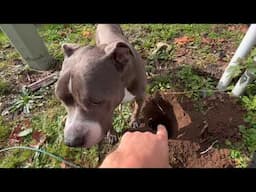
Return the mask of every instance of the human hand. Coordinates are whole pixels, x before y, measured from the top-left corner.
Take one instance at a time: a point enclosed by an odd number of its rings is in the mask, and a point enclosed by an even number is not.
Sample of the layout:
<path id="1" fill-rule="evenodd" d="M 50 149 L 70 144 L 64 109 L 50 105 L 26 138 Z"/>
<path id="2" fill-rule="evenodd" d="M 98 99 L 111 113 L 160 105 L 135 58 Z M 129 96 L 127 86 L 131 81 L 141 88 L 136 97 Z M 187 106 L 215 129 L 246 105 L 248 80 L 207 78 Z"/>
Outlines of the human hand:
<path id="1" fill-rule="evenodd" d="M 126 132 L 121 139 L 120 143 L 117 149 L 107 156 L 100 167 L 101 168 L 165 168 L 169 167 L 168 154 L 168 136 L 166 128 L 162 125 L 158 125 L 158 129 L 156 134 L 149 132 L 141 132 L 137 131 L 133 132 Z"/>

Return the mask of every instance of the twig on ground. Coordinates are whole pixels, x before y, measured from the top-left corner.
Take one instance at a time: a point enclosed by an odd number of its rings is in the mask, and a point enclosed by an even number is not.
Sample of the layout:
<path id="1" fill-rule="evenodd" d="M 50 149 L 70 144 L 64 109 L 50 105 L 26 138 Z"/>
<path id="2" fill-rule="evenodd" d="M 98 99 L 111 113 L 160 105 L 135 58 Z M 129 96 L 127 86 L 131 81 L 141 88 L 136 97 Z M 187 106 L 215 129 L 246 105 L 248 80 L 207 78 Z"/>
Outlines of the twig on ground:
<path id="1" fill-rule="evenodd" d="M 206 153 L 212 149 L 214 145 L 219 141 L 217 140 L 215 141 L 204 151 L 200 152 L 200 155 L 202 155 Z"/>

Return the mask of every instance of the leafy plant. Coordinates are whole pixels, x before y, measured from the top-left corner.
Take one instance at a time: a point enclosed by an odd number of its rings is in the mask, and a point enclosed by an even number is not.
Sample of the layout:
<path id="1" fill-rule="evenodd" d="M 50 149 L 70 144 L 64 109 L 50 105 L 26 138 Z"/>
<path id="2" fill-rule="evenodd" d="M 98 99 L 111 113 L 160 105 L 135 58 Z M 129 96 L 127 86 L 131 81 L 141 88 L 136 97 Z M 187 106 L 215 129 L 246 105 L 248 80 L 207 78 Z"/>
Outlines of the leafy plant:
<path id="1" fill-rule="evenodd" d="M 238 61 L 238 65 L 232 66 L 229 67 L 230 76 L 233 78 L 234 78 L 238 77 L 241 73 L 245 71 L 246 69 L 255 75 L 256 75 L 256 66 L 255 62 L 256 63 L 255 59 L 256 55 L 256 49 L 253 49 L 248 58 L 246 59 L 239 58 Z"/>
<path id="2" fill-rule="evenodd" d="M 194 72 L 191 66 L 184 66 L 177 74 L 178 78 L 180 79 L 184 86 L 186 90 L 186 91 L 190 91 L 192 92 L 192 96 L 197 99 L 198 98 L 203 94 L 203 96 L 209 95 L 213 94 L 211 90 L 215 89 L 215 85 L 212 79 L 210 78 L 205 78 L 198 75 Z"/>
<path id="3" fill-rule="evenodd" d="M 251 153 L 255 151 L 256 151 L 256 127 L 255 125 L 249 128 L 244 127 L 246 126 L 241 125 L 240 127 L 239 125 L 239 129 L 242 134 L 244 141 L 245 144 L 249 152 Z"/>
<path id="4" fill-rule="evenodd" d="M 122 104 L 115 110 L 114 115 L 113 126 L 116 131 L 120 133 L 121 132 L 125 129 L 128 128 L 131 115 L 131 110 L 129 104 L 130 103 L 124 103 L 126 104 Z"/>
<path id="5" fill-rule="evenodd" d="M 243 105 L 248 109 L 246 110 L 250 110 L 255 111 L 256 109 L 256 96 L 251 97 L 247 96 L 243 96 L 242 99 Z"/>
<path id="6" fill-rule="evenodd" d="M 247 166 L 247 158 L 242 155 L 243 154 L 239 151 L 234 149 L 232 150 L 231 150 L 230 154 L 231 158 L 235 160 L 236 163 L 238 168 L 246 168 Z"/>
<path id="7" fill-rule="evenodd" d="M 244 120 L 246 120 L 244 121 L 248 123 L 252 126 L 255 126 L 256 124 L 256 113 L 253 111 L 248 111 L 246 115 L 245 116 Z"/>
<path id="8" fill-rule="evenodd" d="M 166 76 L 156 76 L 151 83 L 147 88 L 147 92 L 151 94 L 159 90 L 163 91 L 167 89 L 170 89 L 171 88 L 170 79 L 171 79 L 169 75 L 164 75 Z"/>
<path id="9" fill-rule="evenodd" d="M 149 55 L 148 58 L 149 62 L 150 60 L 149 64 L 151 64 L 157 60 L 166 60 L 170 59 L 172 55 L 171 52 L 173 48 L 172 47 L 168 45 L 169 46 L 166 48 L 163 46 L 167 46 L 167 45 L 163 44 L 165 45 L 159 45 L 163 47 L 161 47 L 157 48 L 154 52 L 154 53 Z"/>
<path id="10" fill-rule="evenodd" d="M 247 112 L 244 119 L 248 124 L 248 126 L 247 127 L 243 126 L 240 126 L 240 130 L 242 134 L 245 144 L 250 153 L 256 151 L 256 109 L 256 96 L 251 94 L 254 92 L 255 92 L 255 85 L 251 85 L 253 86 L 250 86 L 247 92 L 249 94 L 242 96 L 241 101 L 244 107 L 246 108 Z"/>
<path id="11" fill-rule="evenodd" d="M 31 113 L 30 112 L 31 108 L 32 110 L 33 105 L 37 99 L 40 99 L 44 96 L 37 96 L 33 95 L 25 88 L 23 88 L 20 95 L 18 97 L 14 102 L 10 108 L 10 112 L 12 112 L 17 111 L 22 109 L 25 114 Z"/>
<path id="12" fill-rule="evenodd" d="M 235 78 L 241 75 L 244 70 L 246 69 L 246 65 L 243 64 L 243 62 L 240 62 L 240 64 L 232 66 L 231 66 L 228 68 L 229 76 L 233 78 Z"/>
<path id="13" fill-rule="evenodd" d="M 248 151 L 249 152 L 249 156 L 256 151 L 256 97 L 255 95 L 256 87 L 254 84 L 250 84 L 252 85 L 249 85 L 246 91 L 246 94 L 243 96 L 241 98 L 242 105 L 244 106 L 247 111 L 246 116 L 245 114 L 244 120 L 247 124 L 246 126 L 244 125 L 239 126 L 239 129 L 242 135 L 243 141 L 245 147 Z"/>

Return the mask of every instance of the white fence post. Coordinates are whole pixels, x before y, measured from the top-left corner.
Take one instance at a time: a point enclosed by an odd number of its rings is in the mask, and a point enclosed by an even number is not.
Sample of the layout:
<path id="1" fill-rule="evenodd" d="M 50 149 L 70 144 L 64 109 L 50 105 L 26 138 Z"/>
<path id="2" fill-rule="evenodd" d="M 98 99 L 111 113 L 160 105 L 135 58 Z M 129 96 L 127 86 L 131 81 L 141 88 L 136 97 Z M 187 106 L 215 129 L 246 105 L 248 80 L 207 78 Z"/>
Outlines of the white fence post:
<path id="1" fill-rule="evenodd" d="M 251 24 L 247 32 L 239 46 L 231 60 L 229 64 L 222 75 L 221 80 L 220 78 L 219 82 L 217 86 L 217 89 L 221 90 L 225 90 L 228 86 L 232 80 L 232 70 L 230 70 L 230 68 L 235 66 L 239 64 L 239 62 L 238 64 L 239 59 L 245 58 L 250 52 L 252 48 L 256 43 L 256 24 Z"/>
<path id="2" fill-rule="evenodd" d="M 53 59 L 49 54 L 47 49 L 41 37 L 38 35 L 37 30 L 35 25 L 31 24 L 1 24 L 0 26 L 3 31 L 8 37 L 13 45 L 21 55 L 23 59 L 27 62 L 30 67 L 36 70 L 47 70 L 51 68 L 53 64 L 54 64 Z"/>

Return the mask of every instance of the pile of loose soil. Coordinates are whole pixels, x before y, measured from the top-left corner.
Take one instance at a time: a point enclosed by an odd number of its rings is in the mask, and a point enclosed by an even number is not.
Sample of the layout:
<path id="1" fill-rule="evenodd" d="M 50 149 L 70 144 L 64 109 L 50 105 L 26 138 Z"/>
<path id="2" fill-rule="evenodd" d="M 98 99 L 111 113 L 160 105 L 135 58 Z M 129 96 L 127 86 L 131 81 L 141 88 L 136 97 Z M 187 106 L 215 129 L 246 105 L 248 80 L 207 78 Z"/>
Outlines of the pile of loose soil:
<path id="1" fill-rule="evenodd" d="M 181 168 L 185 167 L 190 168 L 217 168 L 234 167 L 236 163 L 230 159 L 230 150 L 225 144 L 226 139 L 232 142 L 238 142 L 241 138 L 238 128 L 239 125 L 244 124 L 243 117 L 245 112 L 235 99 L 224 93 L 217 93 L 209 97 L 203 98 L 196 102 L 189 98 L 182 95 L 175 95 L 170 91 L 163 93 L 158 93 L 153 96 L 148 97 L 142 112 L 142 126 L 149 127 L 155 131 L 156 125 L 160 123 L 165 125 L 167 127 L 169 139 L 169 158 L 171 166 Z"/>

